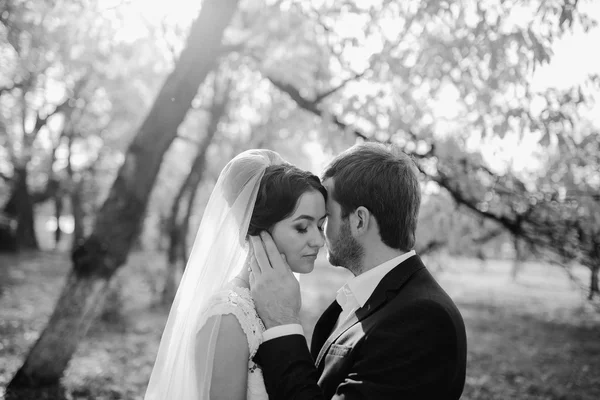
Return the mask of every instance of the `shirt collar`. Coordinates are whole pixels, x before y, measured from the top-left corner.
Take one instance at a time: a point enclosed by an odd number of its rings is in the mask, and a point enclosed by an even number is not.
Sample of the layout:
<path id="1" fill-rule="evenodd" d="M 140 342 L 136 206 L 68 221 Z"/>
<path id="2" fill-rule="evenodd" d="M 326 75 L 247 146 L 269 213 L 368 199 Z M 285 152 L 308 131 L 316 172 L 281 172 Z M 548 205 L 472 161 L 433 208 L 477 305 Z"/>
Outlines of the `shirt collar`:
<path id="1" fill-rule="evenodd" d="M 349 297 L 348 290 L 357 302 L 359 307 L 363 307 L 382 279 L 395 267 L 417 253 L 413 250 L 387 261 L 351 279 L 338 291 L 338 295 L 343 291 L 346 297 Z"/>

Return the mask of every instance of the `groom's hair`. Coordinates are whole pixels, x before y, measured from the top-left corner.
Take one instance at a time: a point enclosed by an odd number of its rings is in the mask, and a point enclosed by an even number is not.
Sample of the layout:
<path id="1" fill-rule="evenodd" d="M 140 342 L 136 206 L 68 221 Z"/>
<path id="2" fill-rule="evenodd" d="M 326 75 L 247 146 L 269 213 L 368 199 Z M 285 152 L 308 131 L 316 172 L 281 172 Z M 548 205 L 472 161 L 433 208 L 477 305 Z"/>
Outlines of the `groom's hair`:
<path id="1" fill-rule="evenodd" d="M 414 162 L 409 156 L 395 147 L 376 143 L 369 142 L 356 145 L 337 156 L 326 168 L 322 180 L 334 178 L 333 193 L 327 193 L 341 205 L 343 219 L 360 206 L 366 207 L 374 216 L 378 224 L 382 241 L 391 248 L 408 251 L 414 247 L 417 222 L 421 199 L 421 192 Z"/>
<path id="2" fill-rule="evenodd" d="M 306 192 L 315 191 L 321 193 L 327 200 L 327 192 L 321 183 L 318 177 L 309 172 L 288 164 L 281 164 L 267 167 L 261 180 L 248 231 L 248 235 L 257 235 L 262 231 L 270 229 L 274 225 L 292 214 L 296 210 L 299 198 Z"/>

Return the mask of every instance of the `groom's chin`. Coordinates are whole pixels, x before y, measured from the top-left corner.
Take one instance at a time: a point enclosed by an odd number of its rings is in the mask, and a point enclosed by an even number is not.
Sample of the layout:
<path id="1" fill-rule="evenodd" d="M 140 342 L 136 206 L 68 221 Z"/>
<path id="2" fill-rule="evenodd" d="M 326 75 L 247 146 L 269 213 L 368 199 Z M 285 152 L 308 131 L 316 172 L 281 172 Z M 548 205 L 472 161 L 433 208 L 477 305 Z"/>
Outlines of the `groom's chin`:
<path id="1" fill-rule="evenodd" d="M 327 253 L 327 259 L 331 266 L 337 267 L 341 266 L 341 264 L 336 256 L 334 255 L 328 250 Z"/>

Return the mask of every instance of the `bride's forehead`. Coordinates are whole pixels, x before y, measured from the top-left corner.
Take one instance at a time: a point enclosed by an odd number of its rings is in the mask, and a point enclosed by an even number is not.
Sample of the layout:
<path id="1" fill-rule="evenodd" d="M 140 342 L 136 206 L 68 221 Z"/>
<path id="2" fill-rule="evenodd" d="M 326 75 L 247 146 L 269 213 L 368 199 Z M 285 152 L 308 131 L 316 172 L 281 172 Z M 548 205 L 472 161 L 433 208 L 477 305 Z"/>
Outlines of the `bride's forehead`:
<path id="1" fill-rule="evenodd" d="M 325 201 L 322 194 L 317 191 L 310 191 L 302 194 L 298 199 L 296 204 L 296 208 L 292 214 L 292 215 L 311 214 L 323 214 L 325 207 Z"/>

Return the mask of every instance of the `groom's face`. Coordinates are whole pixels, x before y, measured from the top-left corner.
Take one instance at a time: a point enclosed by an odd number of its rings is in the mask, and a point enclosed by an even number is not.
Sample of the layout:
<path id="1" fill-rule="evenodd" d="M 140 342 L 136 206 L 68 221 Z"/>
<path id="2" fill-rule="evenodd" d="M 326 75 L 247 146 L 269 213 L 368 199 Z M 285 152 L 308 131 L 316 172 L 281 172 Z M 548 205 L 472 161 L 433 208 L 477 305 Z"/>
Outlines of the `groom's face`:
<path id="1" fill-rule="evenodd" d="M 325 230 L 325 236 L 327 248 L 327 255 L 329 263 L 334 266 L 341 266 L 352 270 L 355 264 L 360 261 L 362 254 L 362 247 L 352 235 L 348 218 L 342 218 L 342 208 L 340 204 L 334 200 L 332 195 L 334 183 L 333 178 L 328 178 L 323 183 L 329 194 L 327 200 L 326 209 L 327 207 L 327 218 Z"/>
<path id="2" fill-rule="evenodd" d="M 326 205 L 327 214 L 327 218 L 325 226 L 325 236 L 328 253 L 328 257 L 330 264 L 338 266 L 331 260 L 333 251 L 332 246 L 338 239 L 339 237 L 342 219 L 341 216 L 341 205 L 332 198 L 333 188 L 333 178 L 329 178 L 322 182 L 328 193 Z"/>

